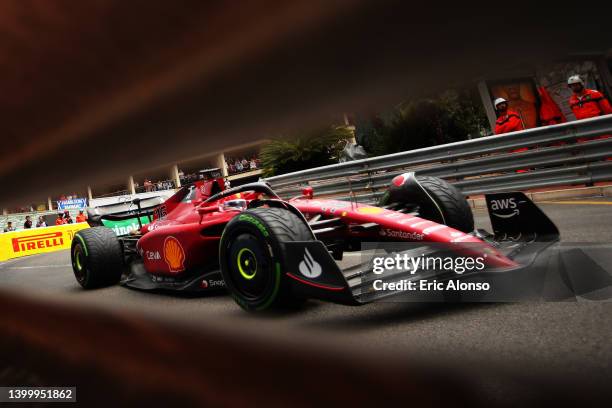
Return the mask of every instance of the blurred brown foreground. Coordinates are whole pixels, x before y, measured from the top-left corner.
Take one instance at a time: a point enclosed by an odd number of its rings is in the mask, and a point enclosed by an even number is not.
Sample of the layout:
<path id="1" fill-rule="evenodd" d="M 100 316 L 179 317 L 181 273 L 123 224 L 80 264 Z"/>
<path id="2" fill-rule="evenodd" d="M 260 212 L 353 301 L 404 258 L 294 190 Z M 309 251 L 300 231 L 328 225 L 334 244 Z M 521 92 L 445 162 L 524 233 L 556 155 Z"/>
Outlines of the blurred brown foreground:
<path id="1" fill-rule="evenodd" d="M 406 355 L 364 355 L 355 350 L 340 350 L 336 347 L 328 348 L 298 340 L 294 342 L 281 341 L 272 333 L 252 335 L 245 329 L 240 336 L 232 336 L 220 329 L 195 329 L 156 321 L 128 312 L 119 313 L 89 308 L 76 308 L 67 304 L 45 302 L 4 292 L 0 296 L 0 358 L 3 363 L 0 382 L 4 386 L 77 386 L 77 401 L 92 406 L 133 406 L 137 404 L 191 406 L 372 406 L 383 403 L 387 406 L 451 406 L 490 407 L 571 405 L 578 406 L 595 406 L 611 399 L 610 390 L 591 385 L 588 378 L 560 378 L 545 369 L 539 374 L 499 368 L 493 362 L 484 368 Z"/>

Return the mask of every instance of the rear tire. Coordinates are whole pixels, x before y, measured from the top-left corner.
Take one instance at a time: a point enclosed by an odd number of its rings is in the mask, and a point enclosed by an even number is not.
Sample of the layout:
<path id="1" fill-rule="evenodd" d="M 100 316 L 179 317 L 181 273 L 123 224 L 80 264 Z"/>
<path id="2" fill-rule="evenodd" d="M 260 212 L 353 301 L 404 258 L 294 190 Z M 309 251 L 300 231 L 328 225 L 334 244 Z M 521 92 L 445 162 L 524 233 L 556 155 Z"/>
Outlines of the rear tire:
<path id="1" fill-rule="evenodd" d="M 106 227 L 95 227 L 81 230 L 76 233 L 73 239 L 71 247 L 71 261 L 75 277 L 80 285 L 86 289 L 92 289 L 117 284 L 121 278 L 123 267 L 123 253 L 121 244 L 113 231 Z"/>
<path id="2" fill-rule="evenodd" d="M 261 207 L 245 211 L 233 218 L 227 225 L 221 237 L 219 259 L 222 275 L 228 290 L 237 303 L 245 310 L 254 311 L 292 307 L 302 304 L 303 300 L 292 296 L 290 285 L 284 273 L 286 265 L 280 242 L 313 240 L 312 233 L 304 221 L 291 211 L 283 208 L 269 208 Z"/>

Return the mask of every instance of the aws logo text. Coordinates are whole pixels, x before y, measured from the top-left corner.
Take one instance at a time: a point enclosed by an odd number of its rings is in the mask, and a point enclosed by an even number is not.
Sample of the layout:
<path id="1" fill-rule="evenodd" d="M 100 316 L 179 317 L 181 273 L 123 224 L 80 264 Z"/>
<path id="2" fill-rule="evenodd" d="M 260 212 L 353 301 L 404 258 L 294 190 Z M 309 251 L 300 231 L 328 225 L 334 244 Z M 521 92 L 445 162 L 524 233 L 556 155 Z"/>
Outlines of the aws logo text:
<path id="1" fill-rule="evenodd" d="M 493 215 L 500 218 L 510 218 L 516 215 L 520 214 L 520 211 L 514 197 L 496 200 L 491 200 L 491 210 Z M 499 211 L 501 210 L 506 213 L 501 214 L 495 211 Z"/>

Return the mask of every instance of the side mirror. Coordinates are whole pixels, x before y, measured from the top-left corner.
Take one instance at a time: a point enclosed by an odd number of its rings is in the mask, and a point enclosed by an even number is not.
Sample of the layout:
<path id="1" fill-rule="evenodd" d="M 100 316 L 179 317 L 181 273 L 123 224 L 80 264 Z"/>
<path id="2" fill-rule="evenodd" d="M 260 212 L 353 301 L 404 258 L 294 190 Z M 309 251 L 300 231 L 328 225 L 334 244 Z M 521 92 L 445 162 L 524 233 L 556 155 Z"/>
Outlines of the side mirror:
<path id="1" fill-rule="evenodd" d="M 312 187 L 310 186 L 306 186 L 308 187 L 304 187 L 301 192 L 302 193 L 302 197 L 308 199 L 313 199 L 314 193 L 314 191 Z"/>
<path id="2" fill-rule="evenodd" d="M 204 215 L 210 213 L 217 211 L 219 211 L 219 206 L 217 205 L 213 205 L 215 206 L 201 206 L 197 207 L 198 215 L 199 213 L 200 217 L 199 223 L 201 223 Z"/>
<path id="3" fill-rule="evenodd" d="M 215 206 L 202 206 L 197 208 L 198 213 L 201 215 L 208 214 L 206 213 L 211 213 L 217 211 L 219 211 L 219 209 L 218 205 L 213 205 Z"/>

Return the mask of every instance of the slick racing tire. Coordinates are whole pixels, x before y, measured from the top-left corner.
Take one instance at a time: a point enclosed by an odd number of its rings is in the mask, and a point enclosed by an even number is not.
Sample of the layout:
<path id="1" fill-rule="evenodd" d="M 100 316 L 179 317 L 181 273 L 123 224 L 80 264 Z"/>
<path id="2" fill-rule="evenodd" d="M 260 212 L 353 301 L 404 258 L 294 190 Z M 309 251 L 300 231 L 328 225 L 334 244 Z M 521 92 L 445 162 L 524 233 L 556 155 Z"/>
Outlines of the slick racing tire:
<path id="1" fill-rule="evenodd" d="M 307 241 L 313 239 L 312 233 L 304 221 L 294 213 L 284 208 L 273 208 L 262 207 L 248 210 L 236 216 L 229 222 L 224 230 L 220 243 L 219 261 L 222 275 L 228 290 L 238 304 L 244 309 L 250 311 L 258 311 L 299 306 L 304 300 L 292 296 L 285 274 L 285 262 L 280 243 L 291 241 Z"/>
<path id="2" fill-rule="evenodd" d="M 76 233 L 73 239 L 71 247 L 71 261 L 76 280 L 84 289 L 92 289 L 117 284 L 121 278 L 123 266 L 123 253 L 121 244 L 113 231 L 106 227 L 94 227 L 81 230 Z"/>
<path id="3" fill-rule="evenodd" d="M 466 233 L 471 233 L 474 229 L 474 222 L 473 215 L 468 202 L 464 196 L 456 187 L 441 179 L 436 177 L 426 176 L 417 176 L 416 179 L 421 187 L 425 190 L 427 199 L 420 202 L 408 201 L 407 197 L 413 199 L 420 196 L 412 194 L 412 191 L 405 191 L 408 189 L 413 189 L 416 187 L 408 183 L 404 183 L 398 186 L 392 185 L 381 199 L 378 205 L 383 206 L 392 203 L 399 203 L 408 206 L 418 206 L 420 217 L 440 223 Z"/>

